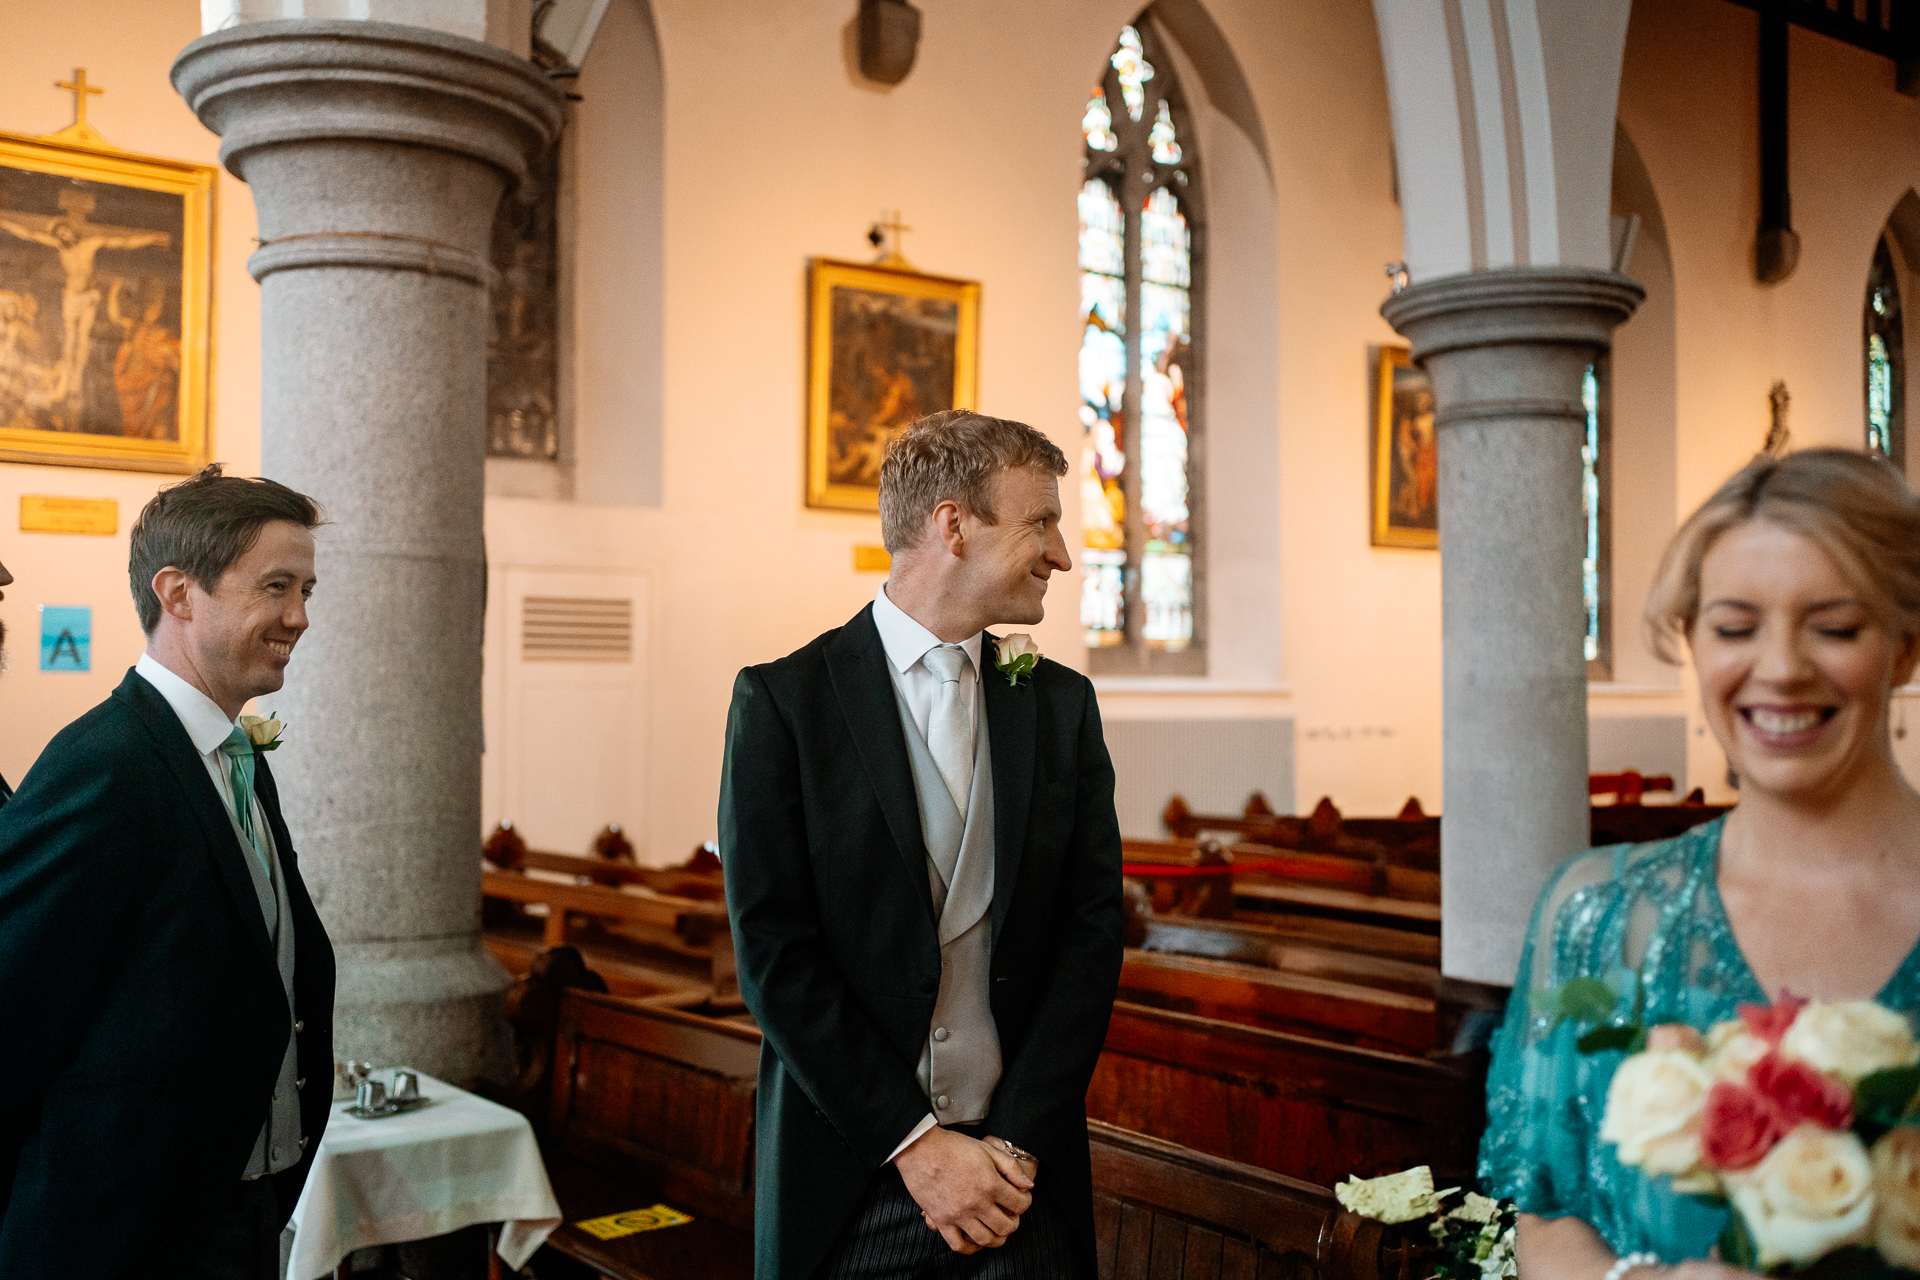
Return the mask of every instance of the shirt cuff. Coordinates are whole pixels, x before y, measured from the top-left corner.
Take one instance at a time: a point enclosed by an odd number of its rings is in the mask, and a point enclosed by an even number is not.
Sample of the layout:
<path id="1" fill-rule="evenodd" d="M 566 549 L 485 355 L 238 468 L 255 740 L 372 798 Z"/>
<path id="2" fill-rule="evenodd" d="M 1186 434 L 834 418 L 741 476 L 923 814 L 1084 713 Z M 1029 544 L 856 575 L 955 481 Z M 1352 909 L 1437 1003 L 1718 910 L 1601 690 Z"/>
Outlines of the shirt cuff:
<path id="1" fill-rule="evenodd" d="M 929 1113 L 922 1119 L 888 1157 L 886 1163 L 891 1163 L 912 1144 L 927 1132 L 936 1127 L 938 1123 L 934 1115 Z"/>

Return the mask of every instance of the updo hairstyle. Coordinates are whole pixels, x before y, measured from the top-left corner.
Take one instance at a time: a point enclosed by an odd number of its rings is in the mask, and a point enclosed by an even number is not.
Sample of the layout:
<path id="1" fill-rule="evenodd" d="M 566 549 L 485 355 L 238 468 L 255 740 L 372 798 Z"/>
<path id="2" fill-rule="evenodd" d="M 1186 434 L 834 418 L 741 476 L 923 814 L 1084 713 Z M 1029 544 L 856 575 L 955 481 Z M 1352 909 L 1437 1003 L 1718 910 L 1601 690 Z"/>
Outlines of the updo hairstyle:
<path id="1" fill-rule="evenodd" d="M 1830 556 L 1876 619 L 1898 637 L 1920 633 L 1920 500 L 1894 465 L 1877 455 L 1841 448 L 1814 448 L 1778 457 L 1759 456 L 1730 479 L 1682 524 L 1667 547 L 1649 595 L 1644 618 L 1648 642 L 1659 658 L 1675 665 L 1700 610 L 1700 565 L 1721 535 L 1739 525 L 1764 519 L 1804 536 Z"/>

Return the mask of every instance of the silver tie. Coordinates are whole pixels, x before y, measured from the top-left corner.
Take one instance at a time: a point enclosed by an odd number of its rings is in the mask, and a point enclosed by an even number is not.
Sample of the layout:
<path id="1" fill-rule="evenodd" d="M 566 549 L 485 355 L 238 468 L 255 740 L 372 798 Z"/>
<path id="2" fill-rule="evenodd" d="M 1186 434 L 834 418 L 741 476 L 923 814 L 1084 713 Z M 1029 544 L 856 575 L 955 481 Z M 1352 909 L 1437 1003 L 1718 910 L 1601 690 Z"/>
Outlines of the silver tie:
<path id="1" fill-rule="evenodd" d="M 927 740 L 929 750 L 958 811 L 964 816 L 967 811 L 974 765 L 973 734 L 969 709 L 964 698 L 960 676 L 968 659 L 959 646 L 944 645 L 928 651 L 922 660 L 927 669 L 940 680 L 928 721 Z"/>

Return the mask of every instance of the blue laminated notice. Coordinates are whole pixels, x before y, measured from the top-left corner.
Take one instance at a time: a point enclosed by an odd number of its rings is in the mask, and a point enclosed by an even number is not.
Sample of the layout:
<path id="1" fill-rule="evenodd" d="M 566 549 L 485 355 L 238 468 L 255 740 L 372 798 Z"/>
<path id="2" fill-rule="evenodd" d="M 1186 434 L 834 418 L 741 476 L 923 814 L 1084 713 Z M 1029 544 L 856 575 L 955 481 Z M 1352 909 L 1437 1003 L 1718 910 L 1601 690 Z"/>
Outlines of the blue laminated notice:
<path id="1" fill-rule="evenodd" d="M 91 607 L 42 605 L 40 609 L 40 669 L 44 671 L 89 671 L 91 664 Z"/>

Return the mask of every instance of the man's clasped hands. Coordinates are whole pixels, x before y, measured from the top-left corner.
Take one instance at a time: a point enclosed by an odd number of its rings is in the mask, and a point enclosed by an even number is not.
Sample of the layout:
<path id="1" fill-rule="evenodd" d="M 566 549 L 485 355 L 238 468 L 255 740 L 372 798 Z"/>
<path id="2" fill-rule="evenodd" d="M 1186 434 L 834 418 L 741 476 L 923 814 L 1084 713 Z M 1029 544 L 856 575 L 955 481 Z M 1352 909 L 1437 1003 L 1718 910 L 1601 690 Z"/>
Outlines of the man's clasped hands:
<path id="1" fill-rule="evenodd" d="M 1004 1244 L 1033 1200 L 1038 1159 L 994 1136 L 982 1140 L 937 1126 L 929 1130 L 896 1157 L 894 1162 L 928 1226 L 939 1232 L 954 1251 L 965 1255 Z"/>

